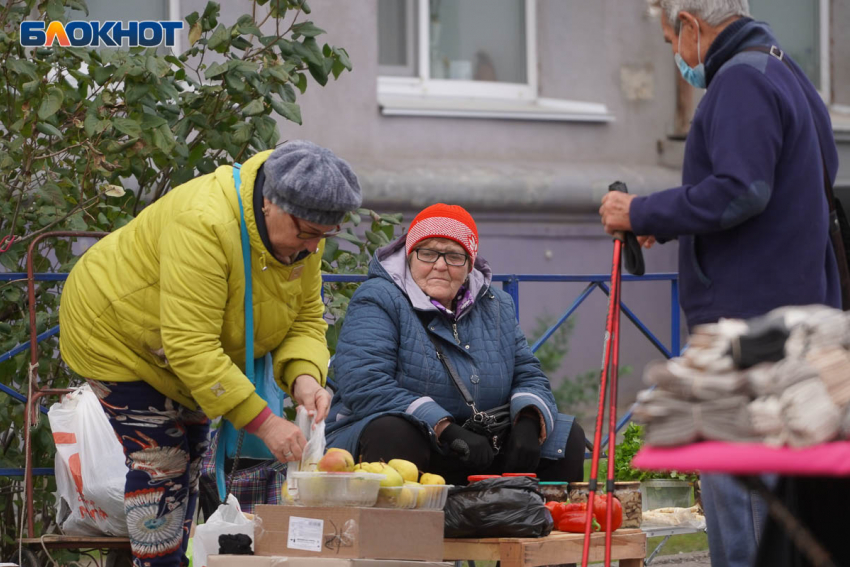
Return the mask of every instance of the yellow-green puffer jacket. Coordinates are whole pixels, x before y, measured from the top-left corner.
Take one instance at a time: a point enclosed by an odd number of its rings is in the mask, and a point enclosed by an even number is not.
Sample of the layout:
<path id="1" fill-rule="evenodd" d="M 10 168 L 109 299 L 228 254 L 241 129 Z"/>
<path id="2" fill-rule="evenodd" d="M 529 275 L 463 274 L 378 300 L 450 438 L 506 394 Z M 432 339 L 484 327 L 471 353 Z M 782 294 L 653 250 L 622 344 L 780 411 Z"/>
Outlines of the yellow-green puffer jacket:
<path id="1" fill-rule="evenodd" d="M 199 406 L 210 417 L 224 416 L 240 429 L 258 415 L 266 405 L 243 372 L 245 352 L 244 273 L 239 224 L 240 215 L 231 166 L 221 166 L 216 171 L 179 186 L 142 212 L 137 218 L 98 242 L 84 254 L 71 272 L 62 293 L 60 312 L 60 347 L 63 358 L 74 371 L 87 378 L 106 381 L 145 381 L 168 397 L 193 409 Z M 324 386 L 329 361 L 321 296 L 321 259 L 324 241 L 317 253 L 291 265 L 280 264 L 265 248 L 258 233 L 253 210 L 253 188 L 258 169 L 271 152 L 264 152 L 248 160 L 241 168 L 241 194 L 251 246 L 252 261 L 255 358 L 273 352 L 274 372 L 284 390 L 291 393 L 292 382 L 301 374 L 311 374 Z"/>

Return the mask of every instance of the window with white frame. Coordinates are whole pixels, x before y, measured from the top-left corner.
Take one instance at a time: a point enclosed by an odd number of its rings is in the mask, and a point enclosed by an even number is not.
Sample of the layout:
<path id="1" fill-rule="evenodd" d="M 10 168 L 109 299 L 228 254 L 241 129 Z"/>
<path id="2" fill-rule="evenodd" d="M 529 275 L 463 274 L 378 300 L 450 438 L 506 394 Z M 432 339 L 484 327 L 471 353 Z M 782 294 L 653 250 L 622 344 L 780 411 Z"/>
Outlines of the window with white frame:
<path id="1" fill-rule="evenodd" d="M 536 0 L 379 0 L 378 14 L 379 70 L 382 77 L 393 78 L 384 85 L 398 93 L 523 99 L 530 100 L 536 97 L 537 84 L 536 77 L 535 14 Z"/>
<path id="2" fill-rule="evenodd" d="M 751 13 L 755 19 L 765 21 L 769 23 L 782 47 L 804 71 L 809 78 L 818 88 L 824 98 L 828 97 L 830 90 L 829 57 L 829 0 L 750 0 Z"/>

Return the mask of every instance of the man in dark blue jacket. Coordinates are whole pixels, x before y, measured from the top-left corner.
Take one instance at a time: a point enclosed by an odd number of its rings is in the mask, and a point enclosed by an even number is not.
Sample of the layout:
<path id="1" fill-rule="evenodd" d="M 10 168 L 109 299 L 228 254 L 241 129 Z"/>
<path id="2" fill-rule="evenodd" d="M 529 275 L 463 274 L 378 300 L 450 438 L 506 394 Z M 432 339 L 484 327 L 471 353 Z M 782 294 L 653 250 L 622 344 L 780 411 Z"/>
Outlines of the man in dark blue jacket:
<path id="1" fill-rule="evenodd" d="M 829 211 L 824 189 L 824 174 L 833 182 L 839 165 L 828 112 L 818 93 L 802 71 L 785 53 L 767 25 L 750 19 L 747 0 L 660 0 L 663 32 L 684 78 L 695 87 L 708 89 L 696 111 L 687 142 L 682 186 L 641 197 L 614 192 L 605 196 L 600 212 L 606 232 L 629 230 L 640 236 L 645 247 L 676 238 L 679 242 L 680 301 L 689 327 L 726 318 L 750 318 L 787 304 L 824 304 L 840 308 L 839 275 L 829 236 Z M 754 561 L 765 512 L 729 479 L 704 475 L 703 484 L 713 566 L 750 566 Z M 751 48 L 774 48 L 768 53 Z"/>

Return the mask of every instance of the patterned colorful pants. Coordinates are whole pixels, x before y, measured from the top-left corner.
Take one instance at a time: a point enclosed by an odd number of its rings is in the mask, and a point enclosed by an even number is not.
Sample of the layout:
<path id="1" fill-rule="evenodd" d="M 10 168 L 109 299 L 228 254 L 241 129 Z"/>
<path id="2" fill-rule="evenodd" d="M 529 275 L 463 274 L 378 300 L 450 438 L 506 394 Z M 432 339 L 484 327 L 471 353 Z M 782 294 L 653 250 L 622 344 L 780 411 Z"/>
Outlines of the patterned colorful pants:
<path id="1" fill-rule="evenodd" d="M 124 449 L 128 471 L 125 487 L 125 508 L 135 567 L 186 567 L 188 563 L 185 553 L 198 499 L 198 484 L 201 462 L 208 445 L 209 419 L 199 410 L 193 411 L 166 397 L 144 382 L 105 382 L 89 380 L 90 385 L 100 400 L 115 432 Z"/>

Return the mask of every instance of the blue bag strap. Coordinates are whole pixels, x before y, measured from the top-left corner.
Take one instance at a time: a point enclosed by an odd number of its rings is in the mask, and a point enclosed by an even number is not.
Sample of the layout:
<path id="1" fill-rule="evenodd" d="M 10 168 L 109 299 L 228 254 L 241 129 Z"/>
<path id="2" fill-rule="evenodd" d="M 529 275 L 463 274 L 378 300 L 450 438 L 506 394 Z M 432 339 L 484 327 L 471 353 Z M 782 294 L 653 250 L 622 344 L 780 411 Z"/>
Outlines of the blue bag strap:
<path id="1" fill-rule="evenodd" d="M 249 238 L 245 218 L 240 189 L 241 185 L 241 164 L 236 163 L 233 167 L 233 173 L 240 214 L 240 223 L 241 239 L 245 277 L 245 332 L 246 338 L 245 361 L 245 373 L 249 380 L 256 386 L 254 367 L 253 314 L 252 297 L 251 254 Z"/>
<path id="2" fill-rule="evenodd" d="M 254 367 L 253 320 L 252 289 L 250 245 L 241 196 L 241 164 L 233 163 L 233 176 L 240 214 L 240 224 L 241 242 L 243 257 L 243 265 L 245 277 L 245 293 L 244 297 L 246 346 L 245 353 L 245 374 L 256 387 Z M 216 469 L 216 482 L 221 504 L 226 501 L 227 487 L 224 470 L 227 437 L 226 433 L 230 424 L 225 420 L 219 434 L 218 445 L 215 457 Z"/>

